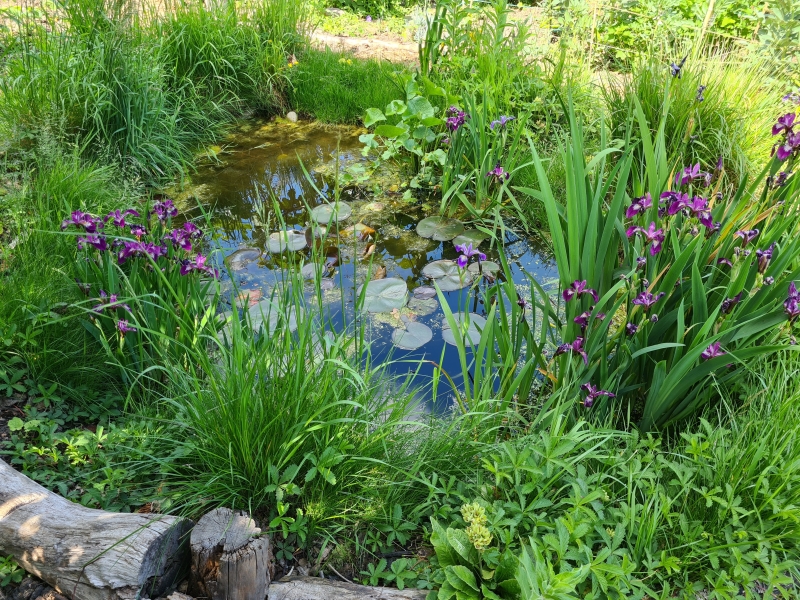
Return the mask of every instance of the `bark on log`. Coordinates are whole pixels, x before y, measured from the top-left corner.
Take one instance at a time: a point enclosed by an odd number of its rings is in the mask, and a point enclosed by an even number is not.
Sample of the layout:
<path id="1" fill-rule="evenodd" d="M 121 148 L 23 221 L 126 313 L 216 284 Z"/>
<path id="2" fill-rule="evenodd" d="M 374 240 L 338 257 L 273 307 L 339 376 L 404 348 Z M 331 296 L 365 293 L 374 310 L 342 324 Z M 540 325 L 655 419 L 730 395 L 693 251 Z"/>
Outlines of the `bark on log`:
<path id="1" fill-rule="evenodd" d="M 62 594 L 74 600 L 134 600 L 138 597 L 156 597 L 163 594 L 185 574 L 189 563 L 187 539 L 191 521 L 170 516 L 150 514 L 123 514 L 85 508 L 48 491 L 0 460 L 0 554 L 11 554 L 23 568 L 51 585 Z"/>
<path id="2" fill-rule="evenodd" d="M 191 535 L 192 563 L 190 578 L 189 592 L 193 597 L 215 600 L 264 600 L 270 583 L 269 566 L 269 537 L 253 538 L 261 532 L 247 513 L 221 508 L 208 513 L 199 520 Z"/>
<path id="3" fill-rule="evenodd" d="M 268 600 L 327 600 L 331 599 L 340 600 L 424 600 L 428 592 L 419 590 L 372 587 L 333 581 L 321 578 L 295 576 L 297 577 L 285 577 L 278 581 L 272 583 L 269 589 Z"/>

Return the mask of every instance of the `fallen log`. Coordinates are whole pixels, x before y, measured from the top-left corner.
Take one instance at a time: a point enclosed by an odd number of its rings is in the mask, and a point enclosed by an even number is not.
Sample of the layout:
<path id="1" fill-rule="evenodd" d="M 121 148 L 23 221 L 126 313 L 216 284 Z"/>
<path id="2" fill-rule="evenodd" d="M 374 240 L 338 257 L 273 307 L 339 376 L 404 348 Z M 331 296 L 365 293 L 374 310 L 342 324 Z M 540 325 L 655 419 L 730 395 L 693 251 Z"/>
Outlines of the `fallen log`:
<path id="1" fill-rule="evenodd" d="M 270 583 L 269 564 L 270 556 L 269 537 L 256 537 L 262 532 L 246 513 L 225 508 L 218 508 L 200 518 L 191 535 L 192 563 L 189 584 L 189 592 L 193 597 L 215 600 L 264 600 Z"/>
<path id="2" fill-rule="evenodd" d="M 87 508 L 69 501 L 47 490 L 0 460 L 0 555 L 11 555 L 27 571 L 45 581 L 62 594 L 74 600 L 135 600 L 142 597 L 155 598 L 162 595 L 185 575 L 189 565 L 188 532 L 192 525 L 191 521 L 167 515 L 114 513 Z"/>
<path id="3" fill-rule="evenodd" d="M 269 588 L 268 600 L 327 600 L 331 599 L 340 600 L 422 600 L 426 598 L 427 592 L 420 590 L 387 588 L 364 586 L 350 583 L 333 581 L 321 578 L 296 576 L 294 577 L 286 577 L 272 583 Z"/>

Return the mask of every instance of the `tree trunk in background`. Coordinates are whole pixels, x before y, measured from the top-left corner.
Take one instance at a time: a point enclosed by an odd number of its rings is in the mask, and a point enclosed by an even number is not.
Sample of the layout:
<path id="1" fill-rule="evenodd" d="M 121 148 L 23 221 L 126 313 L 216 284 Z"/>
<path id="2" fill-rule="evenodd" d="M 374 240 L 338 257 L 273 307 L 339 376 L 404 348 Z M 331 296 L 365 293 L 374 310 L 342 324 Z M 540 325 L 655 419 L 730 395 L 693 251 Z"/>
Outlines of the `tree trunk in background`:
<path id="1" fill-rule="evenodd" d="M 82 507 L 50 492 L 0 460 L 0 555 L 11 554 L 23 568 L 51 585 L 62 594 L 74 600 L 135 600 L 137 596 L 154 598 L 163 594 L 185 574 L 189 564 L 188 532 L 192 525 L 191 521 L 166 515 L 114 513 Z"/>

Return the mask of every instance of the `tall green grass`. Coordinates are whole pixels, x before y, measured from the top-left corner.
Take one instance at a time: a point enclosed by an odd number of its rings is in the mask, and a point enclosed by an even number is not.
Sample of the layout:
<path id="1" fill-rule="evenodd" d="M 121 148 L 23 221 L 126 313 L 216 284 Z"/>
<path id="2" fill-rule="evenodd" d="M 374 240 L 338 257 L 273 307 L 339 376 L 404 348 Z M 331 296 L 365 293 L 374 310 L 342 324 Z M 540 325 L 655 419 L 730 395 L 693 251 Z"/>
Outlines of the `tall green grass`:
<path id="1" fill-rule="evenodd" d="M 401 76 L 406 72 L 406 68 L 384 61 L 355 59 L 350 54 L 323 50 L 309 50 L 299 56 L 299 64 L 292 68 L 289 78 L 290 84 L 288 96 L 290 106 L 299 113 L 311 116 L 321 121 L 335 123 L 359 123 L 368 108 L 385 106 L 393 100 L 406 98 Z"/>

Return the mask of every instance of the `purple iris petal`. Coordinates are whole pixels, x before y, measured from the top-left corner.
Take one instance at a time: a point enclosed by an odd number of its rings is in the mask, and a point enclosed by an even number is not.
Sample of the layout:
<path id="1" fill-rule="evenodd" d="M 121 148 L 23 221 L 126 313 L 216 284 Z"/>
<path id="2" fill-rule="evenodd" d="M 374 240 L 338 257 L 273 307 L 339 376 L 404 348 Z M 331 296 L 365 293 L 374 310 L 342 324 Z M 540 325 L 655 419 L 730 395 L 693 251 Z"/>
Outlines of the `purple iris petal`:
<path id="1" fill-rule="evenodd" d="M 127 224 L 124 217 L 131 216 L 140 217 L 140 215 L 135 209 L 128 209 L 124 211 L 118 209 L 108 213 L 104 219 L 104 223 L 107 223 L 111 219 L 113 223 L 117 228 L 125 228 Z"/>
<path id="2" fill-rule="evenodd" d="M 178 212 L 172 200 L 166 198 L 165 200 L 156 202 L 153 206 L 152 210 L 148 213 L 148 217 L 154 213 L 160 221 L 164 222 L 169 218 L 177 216 Z"/>
<path id="3" fill-rule="evenodd" d="M 705 349 L 700 355 L 702 360 L 707 360 L 718 357 L 726 355 L 726 352 L 722 351 L 720 346 L 721 346 L 720 342 L 714 342 Z"/>
<path id="4" fill-rule="evenodd" d="M 760 233 L 758 229 L 754 229 L 750 230 L 739 230 L 734 233 L 734 237 L 738 237 L 742 238 L 742 248 L 746 247 L 749 243 L 757 237 Z"/>
<path id="5" fill-rule="evenodd" d="M 578 354 L 583 358 L 584 363 L 588 365 L 588 357 L 583 347 L 583 337 L 578 337 L 571 343 L 560 344 L 554 354 L 554 357 L 567 353 L 574 354 Z"/>
<path id="6" fill-rule="evenodd" d="M 757 263 L 758 267 L 758 273 L 764 274 L 770 263 L 773 254 L 775 243 L 774 245 L 774 241 L 766 250 L 756 250 Z"/>
<path id="7" fill-rule="evenodd" d="M 596 290 L 588 288 L 587 280 L 576 280 L 562 292 L 562 296 L 567 303 L 574 297 L 578 297 L 584 294 L 588 294 L 591 295 L 595 302 L 598 302 L 599 296 Z"/>
<path id="8" fill-rule="evenodd" d="M 777 122 L 772 128 L 772 135 L 774 136 L 779 134 L 783 132 L 790 133 L 792 132 L 793 125 L 796 117 L 795 113 L 788 113 L 778 118 Z"/>
<path id="9" fill-rule="evenodd" d="M 645 291 L 636 296 L 632 302 L 635 305 L 639 305 L 643 306 L 645 311 L 647 311 L 666 294 L 662 292 L 656 295 L 652 294 L 651 292 Z"/>
<path id="10" fill-rule="evenodd" d="M 641 213 L 652 206 L 652 198 L 648 191 L 643 197 L 634 198 L 630 206 L 626 209 L 625 218 L 632 218 Z"/>
<path id="11" fill-rule="evenodd" d="M 735 296 L 731 298 L 725 299 L 722 303 L 720 307 L 720 314 L 726 314 L 730 313 L 733 309 L 741 300 L 742 296 L 742 291 Z"/>
<path id="12" fill-rule="evenodd" d="M 72 211 L 70 218 L 64 220 L 61 225 L 61 229 L 64 230 L 71 225 L 75 226 L 82 229 L 87 233 L 95 233 L 98 229 L 102 229 L 104 225 L 103 220 L 88 213 L 80 211 Z"/>
<path id="13" fill-rule="evenodd" d="M 626 333 L 628 336 L 632 336 L 636 334 L 638 330 L 639 326 L 633 323 L 627 323 L 625 329 L 626 329 Z"/>
<path id="14" fill-rule="evenodd" d="M 493 120 L 490 124 L 490 129 L 494 130 L 498 126 L 502 129 L 508 123 L 516 118 L 512 116 L 500 116 L 499 120 Z"/>
<path id="15" fill-rule="evenodd" d="M 717 260 L 717 264 L 722 264 L 727 265 L 727 266 L 732 268 L 734 266 L 733 265 L 732 261 L 726 258 L 718 258 Z"/>
<path id="16" fill-rule="evenodd" d="M 604 396 L 611 398 L 615 398 L 615 394 L 605 390 L 600 389 L 588 382 L 580 386 L 582 387 L 580 388 L 588 393 L 582 404 L 587 408 L 591 408 L 595 399 L 599 397 Z"/>
<path id="17" fill-rule="evenodd" d="M 121 320 L 117 322 L 117 328 L 121 334 L 136 332 L 138 328 L 131 326 L 127 320 Z"/>
<path id="18" fill-rule="evenodd" d="M 450 106 L 447 111 L 448 116 L 445 120 L 448 128 L 451 132 L 455 132 L 465 123 L 466 113 L 460 110 L 455 106 Z"/>
<path id="19" fill-rule="evenodd" d="M 505 172 L 503 168 L 499 161 L 493 169 L 486 173 L 486 177 L 493 177 L 497 182 L 501 182 L 504 180 L 508 180 L 510 176 L 509 173 Z"/>
<path id="20" fill-rule="evenodd" d="M 90 246 L 101 252 L 107 251 L 109 247 L 105 236 L 94 234 L 88 234 L 84 237 L 77 238 L 77 248 L 81 251 L 85 246 Z"/>

